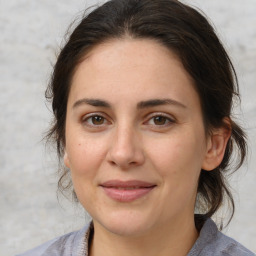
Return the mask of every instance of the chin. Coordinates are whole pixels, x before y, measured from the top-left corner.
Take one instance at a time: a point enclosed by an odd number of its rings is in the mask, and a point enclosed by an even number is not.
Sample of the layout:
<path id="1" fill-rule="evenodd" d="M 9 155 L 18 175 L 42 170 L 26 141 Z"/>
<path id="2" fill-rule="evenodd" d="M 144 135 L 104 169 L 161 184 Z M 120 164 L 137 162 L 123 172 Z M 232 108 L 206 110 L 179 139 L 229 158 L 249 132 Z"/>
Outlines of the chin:
<path id="1" fill-rule="evenodd" d="M 100 225 L 109 232 L 119 236 L 131 237 L 143 235 L 144 234 L 151 228 L 152 224 L 152 220 L 148 219 L 140 214 L 135 214 L 130 211 L 129 214 L 113 214 L 107 218 L 102 219 L 97 221 L 99 225 Z"/>
<path id="2" fill-rule="evenodd" d="M 140 224 L 141 225 L 134 223 L 122 223 L 118 225 L 109 225 L 106 227 L 105 228 L 110 232 L 116 235 L 126 237 L 137 237 L 141 235 L 142 235 L 147 232 L 147 229 Z"/>

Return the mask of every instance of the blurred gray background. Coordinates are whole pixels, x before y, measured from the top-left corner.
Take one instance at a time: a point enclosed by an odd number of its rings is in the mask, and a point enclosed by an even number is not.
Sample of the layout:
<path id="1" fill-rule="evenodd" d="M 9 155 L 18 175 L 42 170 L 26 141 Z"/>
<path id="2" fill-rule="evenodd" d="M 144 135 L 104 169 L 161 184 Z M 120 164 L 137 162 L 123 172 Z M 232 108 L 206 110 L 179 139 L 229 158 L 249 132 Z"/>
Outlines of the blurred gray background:
<path id="1" fill-rule="evenodd" d="M 56 236 L 61 235 L 84 225 L 88 218 L 81 208 L 62 198 L 58 201 L 56 194 L 57 171 L 57 161 L 55 153 L 46 147 L 41 140 L 44 132 L 50 123 L 51 111 L 46 107 L 44 93 L 59 46 L 69 24 L 79 15 L 84 8 L 96 3 L 98 1 L 68 0 L 57 1 L 47 0 L 0 0 L 0 139 L 0 255 L 9 256 L 20 253 Z M 256 128 L 256 14 L 256 0 L 187 0 L 186 2 L 203 10 L 214 24 L 219 35 L 231 56 L 238 73 L 242 97 L 242 108 L 236 108 L 236 114 L 238 118 L 242 118 L 242 123 L 248 132 L 250 149 L 248 163 L 233 176 L 231 181 L 237 206 L 236 214 L 232 222 L 224 231 L 256 253 L 256 250 Z"/>

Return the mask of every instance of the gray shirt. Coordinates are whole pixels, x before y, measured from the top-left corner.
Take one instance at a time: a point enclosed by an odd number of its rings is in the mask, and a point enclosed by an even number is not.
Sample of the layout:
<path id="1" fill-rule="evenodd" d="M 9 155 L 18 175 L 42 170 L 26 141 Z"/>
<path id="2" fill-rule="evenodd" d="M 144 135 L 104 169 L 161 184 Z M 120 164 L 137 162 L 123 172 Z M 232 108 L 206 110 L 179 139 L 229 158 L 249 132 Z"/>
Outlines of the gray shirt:
<path id="1" fill-rule="evenodd" d="M 243 246 L 236 241 L 229 237 L 221 233 L 218 229 L 215 223 L 209 218 L 204 224 L 200 232 L 200 234 L 197 240 L 191 249 L 187 256 L 251 256 L 255 255 Z M 93 226 L 92 223 L 87 225 L 81 230 L 70 233 L 47 242 L 42 245 L 23 254 L 17 255 L 18 256 L 88 256 L 88 247 L 90 234 L 93 230 Z"/>

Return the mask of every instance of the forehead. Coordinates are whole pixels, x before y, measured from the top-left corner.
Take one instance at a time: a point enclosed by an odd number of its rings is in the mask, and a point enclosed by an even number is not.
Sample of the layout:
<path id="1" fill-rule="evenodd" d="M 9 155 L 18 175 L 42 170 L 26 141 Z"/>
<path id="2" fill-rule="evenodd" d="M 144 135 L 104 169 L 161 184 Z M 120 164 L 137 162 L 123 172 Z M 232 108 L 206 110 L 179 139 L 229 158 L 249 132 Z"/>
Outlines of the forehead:
<path id="1" fill-rule="evenodd" d="M 80 64 L 80 66 L 84 64 L 90 64 L 90 66 L 99 71 L 109 71 L 114 68 L 117 71 L 125 69 L 128 71 L 134 71 L 134 69 L 139 68 L 138 72 L 144 67 L 146 71 L 150 71 L 154 74 L 160 73 L 160 71 L 170 67 L 166 66 L 172 64 L 181 68 L 179 69 L 183 69 L 183 66 L 179 59 L 177 55 L 166 47 L 154 40 L 146 39 L 139 39 L 126 38 L 122 39 L 118 39 L 110 40 L 94 47 L 85 57 L 86 62 Z"/>
<path id="2" fill-rule="evenodd" d="M 97 67 L 101 67 L 100 64 L 103 64 L 102 60 L 106 61 L 110 61 L 115 60 L 115 63 L 111 62 L 108 62 L 108 65 L 116 64 L 117 59 L 120 63 L 130 65 L 139 65 L 141 64 L 145 65 L 145 61 L 146 59 L 149 65 L 157 59 L 160 65 L 166 55 L 174 60 L 174 58 L 178 60 L 178 57 L 166 47 L 154 40 L 146 39 L 140 39 L 124 38 L 122 39 L 116 39 L 107 41 L 95 47 L 91 50 L 87 56 L 87 58 L 97 65 Z"/>
<path id="3" fill-rule="evenodd" d="M 193 81 L 189 74 L 187 73 L 177 55 L 171 51 L 166 47 L 155 41 L 146 39 L 142 39 L 128 39 L 112 40 L 99 45 L 87 54 L 77 68 L 72 81 L 70 97 L 76 101 L 83 94 L 90 97 L 109 97 L 113 98 L 114 95 L 121 99 L 122 98 L 128 100 L 145 97 L 145 99 L 155 97 L 165 97 L 167 92 L 173 97 L 178 100 L 182 100 L 188 95 L 198 97 L 194 89 Z"/>

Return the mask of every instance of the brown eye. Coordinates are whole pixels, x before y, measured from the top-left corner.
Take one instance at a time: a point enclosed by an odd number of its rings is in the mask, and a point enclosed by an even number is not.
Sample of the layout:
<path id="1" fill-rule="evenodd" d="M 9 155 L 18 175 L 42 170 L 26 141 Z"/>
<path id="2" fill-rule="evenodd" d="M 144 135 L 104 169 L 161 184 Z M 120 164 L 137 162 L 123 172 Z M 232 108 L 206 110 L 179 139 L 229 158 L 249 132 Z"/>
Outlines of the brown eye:
<path id="1" fill-rule="evenodd" d="M 167 121 L 167 118 L 163 116 L 156 116 L 158 117 L 154 117 L 153 120 L 155 125 L 165 125 Z"/>
<path id="2" fill-rule="evenodd" d="M 102 127 L 109 123 L 108 122 L 106 118 L 100 115 L 91 115 L 91 116 L 83 118 L 82 123 L 87 126 L 90 127 Z"/>
<path id="3" fill-rule="evenodd" d="M 152 129 L 158 129 L 167 128 L 171 126 L 175 123 L 175 120 L 168 115 L 169 116 L 166 116 L 167 114 L 158 113 L 154 113 L 154 115 L 151 115 L 151 118 L 147 120 L 145 124 L 149 125 Z"/>
<path id="4" fill-rule="evenodd" d="M 91 119 L 92 124 L 95 125 L 100 125 L 104 124 L 104 120 L 105 120 L 103 117 L 99 116 L 92 116 Z"/>

